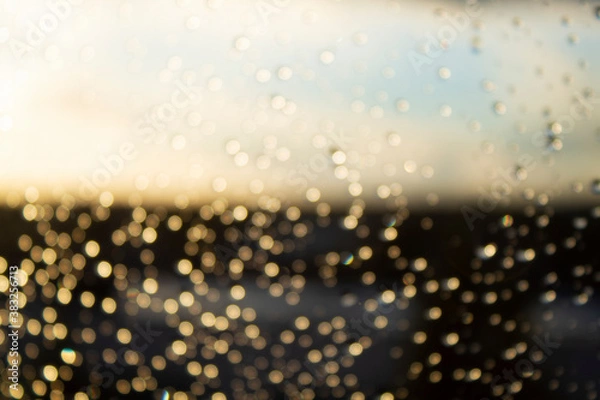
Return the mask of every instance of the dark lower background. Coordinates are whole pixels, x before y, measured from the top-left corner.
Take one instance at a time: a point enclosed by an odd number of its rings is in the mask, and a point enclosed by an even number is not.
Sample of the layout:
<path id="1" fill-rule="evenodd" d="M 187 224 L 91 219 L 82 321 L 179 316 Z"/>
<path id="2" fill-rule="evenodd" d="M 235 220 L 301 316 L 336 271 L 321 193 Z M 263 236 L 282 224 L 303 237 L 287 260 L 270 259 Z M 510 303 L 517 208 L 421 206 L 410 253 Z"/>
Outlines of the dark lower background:
<path id="1" fill-rule="evenodd" d="M 21 209 L 0 209 L 0 254 L 10 265 L 33 259 L 36 270 L 50 270 L 49 286 L 64 287 L 64 275 L 71 274 L 78 278 L 69 304 L 62 304 L 31 275 L 23 291 L 29 299 L 21 314 L 49 326 L 41 315 L 45 307 L 54 308 L 68 332 L 63 340 L 27 333 L 22 338 L 21 384 L 26 388 L 24 398 L 50 398 L 52 389 L 70 399 L 79 391 L 97 399 L 132 398 L 209 398 L 219 392 L 232 399 L 335 398 L 379 398 L 386 392 L 400 399 L 597 399 L 600 382 L 599 290 L 600 222 L 598 209 L 583 208 L 566 212 L 543 207 L 489 214 L 470 231 L 461 212 L 407 212 L 363 214 L 356 229 L 342 228 L 343 214 L 321 217 L 306 212 L 295 222 L 282 213 L 261 212 L 267 222 L 260 227 L 250 222 L 229 222 L 227 216 L 202 218 L 196 208 L 183 211 L 149 207 L 141 227 L 156 226 L 157 238 L 152 244 L 130 234 L 124 244 L 114 244 L 113 233 L 134 225 L 131 208 L 72 209 L 64 222 L 38 208 L 37 218 L 27 222 Z M 137 354 L 138 362 L 107 362 L 102 355 L 107 348 L 123 354 L 133 346 L 117 341 L 116 330 L 127 327 L 132 333 L 148 323 L 157 336 Z M 180 305 L 176 313 L 140 308 L 137 302 L 146 277 L 155 277 L 159 285 L 153 301 L 178 300 L 182 291 L 194 293 L 194 307 Z M 229 303 L 256 310 L 256 321 L 229 318 L 229 326 L 223 330 L 203 325 L 199 314 L 209 311 L 222 317 Z M 195 284 L 176 270 L 179 259 L 188 259 L 204 273 L 204 284 Z M 70 262 L 91 239 L 99 243 L 101 251 L 96 257 L 86 256 L 86 266 L 78 271 Z M 100 260 L 124 265 L 128 276 L 101 278 L 95 271 Z M 244 245 L 253 250 L 240 276 L 230 273 L 229 264 Z M 234 363 L 211 346 L 216 338 L 229 342 L 229 351 L 239 351 L 242 361 Z M 322 349 L 332 343 L 338 353 L 315 363 L 306 362 L 309 350 Z M 67 233 L 73 241 L 66 249 L 46 242 L 48 232 Z M 283 244 L 282 253 L 260 249 L 259 237 L 266 234 Z M 214 232 L 214 239 L 189 240 L 188 229 L 200 225 Z M 346 325 L 323 335 L 318 331 L 319 323 L 343 316 Z M 51 266 L 37 258 L 35 246 L 54 249 L 59 257 Z M 58 380 L 49 383 L 42 371 L 46 365 L 63 366 Z M 265 346 L 244 336 L 245 328 L 253 323 L 258 327 Z M 101 299 L 115 298 L 118 310 L 110 316 L 101 309 Z M 349 355 L 349 345 L 360 339 L 369 345 L 359 356 Z M 538 363 L 531 362 L 537 343 L 552 343 Z M 187 341 L 188 353 L 178 356 L 168 349 L 177 340 Z M 234 301 L 228 293 L 236 283 L 245 287 L 246 298 Z M 185 338 L 176 327 L 180 321 L 191 321 L 195 333 Z M 281 272 L 271 279 L 263 273 L 266 262 L 277 262 Z M 60 360 L 65 347 L 79 354 L 74 366 Z M 185 366 L 195 359 L 205 368 L 199 376 L 190 375 Z M 79 296 L 89 290 L 97 300 L 92 308 L 83 307 Z M 177 232 L 168 228 L 167 220 L 177 214 L 184 222 Z M 399 235 L 390 242 L 382 237 L 382 230 L 394 225 Z M 391 306 L 381 301 L 381 292 L 392 289 L 397 295 Z M 299 315 L 310 319 L 310 328 L 301 331 L 293 325 Z M 267 286 L 280 282 L 284 295 L 273 298 Z M 20 235 L 31 237 L 33 249 L 19 249 Z M 296 339 L 288 344 L 281 342 L 282 331 L 293 330 Z M 95 341 L 88 343 L 82 338 L 85 327 L 96 331 Z M 358 250 L 365 245 L 372 249 L 372 257 L 361 261 Z M 151 362 L 156 355 L 166 360 L 165 369 L 157 370 Z M 436 320 L 427 319 L 427 311 L 438 306 L 442 315 Z M 494 243 L 496 254 L 486 259 L 481 249 Z M 218 366 L 218 377 L 205 376 L 207 364 Z M 387 318 L 387 326 L 378 328 L 372 322 L 377 315 Z M 271 371 L 280 371 L 284 378 L 277 384 L 268 378 Z M 431 293 L 424 289 L 427 281 L 438 281 L 439 289 Z M 458 342 L 451 346 L 444 341 L 449 332 L 458 334 Z M 36 380 L 45 382 L 46 391 L 36 393 L 32 391 Z M 413 268 L 417 257 L 428 261 L 424 271 Z M 442 361 L 432 366 L 428 361 L 431 353 L 439 353 Z M 130 387 L 137 376 L 146 381 L 140 390 Z M 366 300 L 376 299 L 376 311 L 365 311 Z M 365 284 L 362 274 L 374 272 L 374 283 Z M 424 343 L 414 343 L 417 331 L 427 334 Z M 512 381 L 514 394 L 492 386 L 492 381 L 506 389 Z M 327 263 L 326 254 L 333 252 L 341 257 L 337 260 Z M 529 262 L 522 256 L 528 248 L 536 253 Z M 446 287 L 448 278 L 458 278 L 457 287 Z M 5 335 L 0 348 L 2 355 L 9 350 Z M 520 350 L 513 358 L 505 357 L 510 348 Z M 2 394 L 9 395 L 3 370 Z M 308 231 L 302 238 L 294 234 L 294 228 Z M 414 296 L 404 288 L 412 283 L 416 289 Z M 92 216 L 89 228 L 82 215 Z M 285 300 L 300 298 L 294 306 Z M 393 253 L 392 246 L 400 248 L 400 255 Z"/>

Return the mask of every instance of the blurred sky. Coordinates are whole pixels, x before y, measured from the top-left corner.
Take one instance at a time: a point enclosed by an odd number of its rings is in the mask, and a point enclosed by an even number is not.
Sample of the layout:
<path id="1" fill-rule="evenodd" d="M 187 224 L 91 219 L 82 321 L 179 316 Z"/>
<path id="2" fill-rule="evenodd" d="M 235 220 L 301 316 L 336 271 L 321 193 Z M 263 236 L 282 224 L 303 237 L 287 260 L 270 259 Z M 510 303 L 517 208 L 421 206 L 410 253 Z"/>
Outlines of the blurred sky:
<path id="1" fill-rule="evenodd" d="M 307 190 L 317 188 L 321 200 L 342 205 L 354 196 L 378 206 L 385 204 L 379 197 L 406 195 L 414 206 L 428 202 L 451 206 L 476 200 L 501 178 L 499 169 L 525 180 L 510 182 L 510 200 L 516 204 L 526 188 L 529 196 L 547 195 L 558 204 L 596 201 L 589 186 L 600 177 L 597 161 L 600 147 L 598 77 L 600 26 L 595 3 L 542 2 L 482 2 L 372 1 L 79 1 L 73 3 L 0 0 L 0 192 L 5 195 L 34 185 L 43 196 L 86 195 L 89 181 L 100 191 L 109 190 L 122 202 L 135 190 L 148 200 L 167 201 L 182 193 L 193 203 L 208 201 L 218 196 L 252 205 L 265 194 L 296 202 L 306 202 Z M 444 50 L 426 49 L 427 38 L 447 31 L 457 36 Z M 563 133 L 557 125 L 555 149 L 547 147 L 547 126 L 561 120 Z M 124 146 L 136 149 L 130 160 L 114 161 Z M 524 156 L 536 163 L 526 174 L 521 161 Z M 428 60 L 417 73 L 410 60 Z M 102 157 L 112 161 L 112 173 L 102 162 Z M 139 124 L 152 119 L 154 128 Z"/>

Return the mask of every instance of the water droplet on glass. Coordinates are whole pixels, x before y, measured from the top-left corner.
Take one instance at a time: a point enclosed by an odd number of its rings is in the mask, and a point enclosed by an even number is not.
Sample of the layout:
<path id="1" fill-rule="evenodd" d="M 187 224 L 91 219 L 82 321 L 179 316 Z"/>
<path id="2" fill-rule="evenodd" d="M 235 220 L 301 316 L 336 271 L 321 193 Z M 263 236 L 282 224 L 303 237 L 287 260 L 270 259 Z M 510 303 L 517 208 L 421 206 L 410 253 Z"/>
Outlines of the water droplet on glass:
<path id="1" fill-rule="evenodd" d="M 293 71 L 290 67 L 284 66 L 285 67 L 281 67 L 278 71 L 278 78 L 281 80 L 286 81 L 290 79 L 293 75 Z"/>
<path id="2" fill-rule="evenodd" d="M 451 70 L 446 67 L 441 67 L 438 72 L 440 77 L 441 78 L 445 80 L 449 79 L 451 76 Z"/>
<path id="3" fill-rule="evenodd" d="M 443 117 L 449 117 L 452 113 L 452 109 L 451 107 L 447 105 L 443 105 L 440 109 L 440 115 Z"/>
<path id="4" fill-rule="evenodd" d="M 332 157 L 333 162 L 338 165 L 339 165 L 343 164 L 346 160 L 346 154 L 340 150 L 336 150 L 338 151 L 333 152 Z"/>
<path id="5" fill-rule="evenodd" d="M 320 60 L 323 64 L 328 65 L 332 63 L 335 59 L 335 55 L 333 52 L 326 50 L 328 51 L 323 51 L 320 56 Z"/>
<path id="6" fill-rule="evenodd" d="M 496 102 L 494 105 L 494 110 L 497 115 L 502 115 L 506 114 L 507 110 L 507 108 L 505 104 L 501 102 Z"/>
<path id="7" fill-rule="evenodd" d="M 483 89 L 487 92 L 492 92 L 496 89 L 496 85 L 492 82 L 488 80 L 484 80 L 482 83 L 482 85 Z"/>
<path id="8" fill-rule="evenodd" d="M 213 182 L 212 186 L 214 191 L 219 193 L 224 191 L 227 187 L 227 183 L 224 177 L 217 177 Z"/>
<path id="9" fill-rule="evenodd" d="M 399 146 L 401 143 L 401 137 L 395 132 L 391 132 L 390 134 L 389 132 L 387 139 L 388 139 L 388 143 L 392 146 Z"/>
<path id="10" fill-rule="evenodd" d="M 579 41 L 579 36 L 576 34 L 572 33 L 568 35 L 568 39 L 569 43 L 573 44 L 577 44 Z"/>
<path id="11" fill-rule="evenodd" d="M 600 179 L 596 179 L 592 181 L 591 185 L 591 189 L 593 194 L 600 194 Z"/>
<path id="12" fill-rule="evenodd" d="M 548 148 L 549 146 L 550 150 L 558 151 L 562 150 L 563 146 L 563 144 L 562 140 L 557 137 L 553 135 L 549 135 L 548 144 Z"/>
<path id="13" fill-rule="evenodd" d="M 561 134 L 563 130 L 563 128 L 561 124 L 557 122 L 553 122 L 549 124 L 548 130 L 552 133 L 556 135 Z"/>
<path id="14" fill-rule="evenodd" d="M 410 106 L 410 105 L 408 101 L 404 99 L 401 99 L 397 101 L 396 106 L 399 112 L 406 112 L 409 110 Z"/>
<path id="15" fill-rule="evenodd" d="M 276 110 L 280 110 L 284 108 L 286 104 L 286 100 L 283 96 L 277 95 L 272 98 L 271 103 L 272 108 Z"/>
<path id="16" fill-rule="evenodd" d="M 235 48 L 240 51 L 245 51 L 249 49 L 251 43 L 249 39 L 247 37 L 243 36 L 236 39 L 235 44 Z"/>
<path id="17" fill-rule="evenodd" d="M 520 181 L 527 179 L 528 174 L 526 169 L 520 166 L 517 166 L 515 170 L 515 177 Z"/>

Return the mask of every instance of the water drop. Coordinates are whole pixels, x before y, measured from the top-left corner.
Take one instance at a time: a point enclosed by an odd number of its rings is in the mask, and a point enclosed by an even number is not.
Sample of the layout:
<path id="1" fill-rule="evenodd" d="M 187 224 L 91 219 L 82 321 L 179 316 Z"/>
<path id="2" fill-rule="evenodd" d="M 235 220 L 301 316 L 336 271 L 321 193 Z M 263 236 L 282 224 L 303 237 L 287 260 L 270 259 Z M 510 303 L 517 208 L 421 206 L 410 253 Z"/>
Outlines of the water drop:
<path id="1" fill-rule="evenodd" d="M 404 99 L 401 99 L 397 101 L 396 106 L 398 111 L 402 112 L 406 112 L 409 110 L 410 106 L 409 102 L 408 101 Z"/>
<path id="2" fill-rule="evenodd" d="M 561 124 L 557 122 L 553 122 L 549 124 L 548 129 L 551 133 L 557 135 L 562 133 L 563 129 L 563 128 Z"/>
<path id="3" fill-rule="evenodd" d="M 596 179 L 592 181 L 591 185 L 591 189 L 593 194 L 600 194 L 600 179 Z"/>
<path id="4" fill-rule="evenodd" d="M 568 35 L 568 41 L 572 44 L 577 44 L 579 41 L 579 36 L 576 34 L 572 33 Z"/>
<path id="5" fill-rule="evenodd" d="M 244 51 L 248 50 L 251 44 L 250 40 L 247 37 L 244 36 L 237 38 L 235 42 L 235 48 L 239 51 Z"/>
<path id="6" fill-rule="evenodd" d="M 451 70 L 446 67 L 441 67 L 438 72 L 440 77 L 441 78 L 445 80 L 449 79 L 451 76 Z"/>
<path id="7" fill-rule="evenodd" d="M 501 102 L 496 102 L 494 105 L 494 110 L 497 115 L 502 115 L 506 114 L 507 110 L 507 108 L 505 104 Z"/>
<path id="8" fill-rule="evenodd" d="M 527 179 L 528 174 L 526 169 L 520 166 L 517 166 L 515 170 L 515 174 L 516 178 L 520 181 L 525 181 L 523 180 Z"/>
<path id="9" fill-rule="evenodd" d="M 549 135 L 548 140 L 548 146 L 550 150 L 558 151 L 562 150 L 563 146 L 563 141 L 554 135 Z"/>
<path id="10" fill-rule="evenodd" d="M 447 105 L 443 105 L 440 109 L 440 115 L 443 117 L 449 117 L 452 113 L 452 109 L 451 107 Z"/>
<path id="11" fill-rule="evenodd" d="M 389 132 L 387 139 L 388 139 L 388 143 L 392 146 L 399 146 L 401 143 L 401 137 L 395 132 L 391 132 L 390 134 Z"/>
<path id="12" fill-rule="evenodd" d="M 323 51 L 320 56 L 320 60 L 323 64 L 328 65 L 332 63 L 335 59 L 335 55 L 333 52 L 329 51 Z"/>

